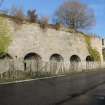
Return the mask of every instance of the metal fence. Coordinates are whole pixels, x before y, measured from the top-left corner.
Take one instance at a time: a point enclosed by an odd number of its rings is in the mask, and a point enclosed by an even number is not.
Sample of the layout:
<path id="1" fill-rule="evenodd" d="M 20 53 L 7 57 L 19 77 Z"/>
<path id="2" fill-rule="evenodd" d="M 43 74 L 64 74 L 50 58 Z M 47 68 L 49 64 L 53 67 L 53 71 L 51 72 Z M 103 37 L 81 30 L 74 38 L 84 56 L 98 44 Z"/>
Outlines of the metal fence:
<path id="1" fill-rule="evenodd" d="M 29 75 L 29 73 L 36 76 L 39 75 L 46 75 L 48 76 L 53 75 L 57 75 L 70 73 L 75 72 L 80 72 L 84 71 L 101 69 L 105 68 L 105 63 L 103 62 L 104 63 L 98 62 L 65 62 L 61 61 L 63 62 L 51 61 L 47 62 L 43 61 L 29 60 L 11 60 L 5 59 L 7 60 L 0 60 L 0 70 L 1 78 L 5 76 L 5 77 L 9 77 L 7 76 L 14 78 L 23 77 L 24 73 L 28 73 Z"/>

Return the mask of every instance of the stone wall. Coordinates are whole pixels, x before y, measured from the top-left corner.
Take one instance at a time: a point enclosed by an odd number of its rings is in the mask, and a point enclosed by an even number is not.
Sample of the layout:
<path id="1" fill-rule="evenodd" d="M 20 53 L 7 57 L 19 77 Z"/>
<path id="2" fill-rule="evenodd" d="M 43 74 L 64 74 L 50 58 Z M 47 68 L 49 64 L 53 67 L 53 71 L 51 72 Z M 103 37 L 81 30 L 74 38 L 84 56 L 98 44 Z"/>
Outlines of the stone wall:
<path id="1" fill-rule="evenodd" d="M 87 56 L 89 55 L 86 44 L 84 37 L 85 36 L 81 33 L 73 32 L 75 33 L 66 32 L 61 30 L 59 31 L 50 28 L 45 31 L 41 29 L 38 25 L 38 24 L 25 23 L 20 26 L 17 28 L 16 24 L 12 21 L 10 19 L 6 19 L 11 28 L 12 34 L 12 40 L 13 40 L 11 44 L 8 49 L 8 53 L 15 59 L 16 57 L 17 59 L 20 58 L 24 59 L 24 58 L 27 54 L 32 52 L 37 54 L 45 61 L 49 61 L 50 57 L 54 54 L 58 54 L 62 56 L 64 60 L 65 61 L 69 61 L 71 56 L 73 55 L 77 55 L 80 59 L 81 61 L 85 61 Z M 92 47 L 97 49 L 100 53 L 101 57 L 101 61 L 102 59 L 102 40 L 98 38 L 94 37 L 92 39 Z"/>
<path id="2" fill-rule="evenodd" d="M 67 30 L 57 30 L 50 28 L 44 30 L 41 28 L 40 28 L 39 24 L 31 23 L 26 22 L 20 25 L 16 24 L 11 18 L 4 17 L 4 18 L 8 25 L 10 29 L 11 33 L 11 37 L 12 41 L 9 47 L 8 48 L 8 55 L 10 55 L 13 60 L 18 63 L 18 65 L 22 65 L 22 70 L 24 67 L 24 66 L 23 62 L 17 62 L 19 61 L 23 61 L 25 57 L 29 56 L 29 57 L 34 55 L 31 54 L 33 54 L 41 59 L 42 61 L 46 61 L 48 62 L 51 58 L 52 55 L 56 55 L 59 57 L 61 57 L 64 62 L 69 62 L 71 57 L 75 54 L 77 58 L 75 58 L 80 60 L 78 61 L 85 62 L 86 60 L 86 58 L 89 54 L 87 47 L 87 45 L 85 39 L 84 34 L 79 32 L 67 32 Z M 91 37 L 91 46 L 97 50 L 100 54 L 101 57 L 101 61 L 103 61 L 102 52 L 102 40 L 99 38 L 95 37 Z M 59 59 L 58 57 L 57 59 Z M 21 70 L 21 66 L 20 67 Z M 28 55 L 29 54 L 31 55 Z"/>

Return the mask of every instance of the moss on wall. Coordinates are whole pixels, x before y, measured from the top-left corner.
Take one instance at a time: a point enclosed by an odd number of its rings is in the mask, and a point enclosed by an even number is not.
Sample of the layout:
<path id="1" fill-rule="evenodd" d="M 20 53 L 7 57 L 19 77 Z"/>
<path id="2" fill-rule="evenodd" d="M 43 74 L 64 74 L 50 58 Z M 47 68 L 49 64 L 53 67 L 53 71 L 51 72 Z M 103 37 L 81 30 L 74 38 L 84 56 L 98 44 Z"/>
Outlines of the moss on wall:
<path id="1" fill-rule="evenodd" d="M 7 51 L 8 49 L 9 44 L 10 46 L 11 39 L 10 34 L 10 30 L 8 25 L 5 20 L 5 18 L 1 17 L 0 18 L 0 56 L 4 55 Z"/>
<path id="2" fill-rule="evenodd" d="M 86 36 L 85 34 L 85 43 L 86 41 L 88 51 L 91 57 L 94 58 L 94 61 L 100 61 L 101 60 L 100 55 L 100 54 L 96 49 L 91 47 L 91 37 L 90 36 Z"/>

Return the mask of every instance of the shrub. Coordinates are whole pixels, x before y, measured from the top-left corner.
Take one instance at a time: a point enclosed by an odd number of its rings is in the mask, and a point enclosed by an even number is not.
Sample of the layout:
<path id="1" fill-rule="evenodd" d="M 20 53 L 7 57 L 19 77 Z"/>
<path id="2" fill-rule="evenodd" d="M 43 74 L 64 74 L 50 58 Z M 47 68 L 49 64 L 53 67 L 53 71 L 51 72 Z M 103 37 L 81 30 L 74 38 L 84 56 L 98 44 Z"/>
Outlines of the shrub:
<path id="1" fill-rule="evenodd" d="M 45 30 L 46 29 L 48 28 L 48 18 L 47 17 L 43 17 L 41 18 L 39 23 L 41 28 Z"/>
<path id="2" fill-rule="evenodd" d="M 28 16 L 29 21 L 33 23 L 38 21 L 37 20 L 38 15 L 36 14 L 36 10 L 28 10 L 27 14 Z"/>
<path id="3" fill-rule="evenodd" d="M 91 37 L 90 36 L 86 36 L 85 34 L 85 43 L 86 41 L 88 51 L 91 57 L 94 58 L 94 61 L 100 61 L 101 60 L 100 55 L 100 54 L 96 49 L 91 47 Z"/>
<path id="4" fill-rule="evenodd" d="M 10 32 L 9 27 L 5 21 L 3 17 L 0 17 L 0 54 L 2 55 L 6 53 L 9 45 L 11 41 Z"/>
<path id="5" fill-rule="evenodd" d="M 61 24 L 59 23 L 57 23 L 55 24 L 56 30 L 60 30 L 61 26 Z"/>
<path id="6" fill-rule="evenodd" d="M 89 48 L 88 51 L 89 49 L 89 54 L 92 55 L 90 56 L 94 58 L 94 61 L 100 61 L 101 59 L 100 60 L 100 55 L 98 51 L 95 49 Z"/>
<path id="7" fill-rule="evenodd" d="M 24 16 L 23 8 L 19 7 L 21 8 L 17 8 L 16 6 L 12 6 L 11 10 L 10 11 L 10 15 L 14 17 L 14 21 L 18 24 L 21 25 L 25 19 L 25 14 Z"/>

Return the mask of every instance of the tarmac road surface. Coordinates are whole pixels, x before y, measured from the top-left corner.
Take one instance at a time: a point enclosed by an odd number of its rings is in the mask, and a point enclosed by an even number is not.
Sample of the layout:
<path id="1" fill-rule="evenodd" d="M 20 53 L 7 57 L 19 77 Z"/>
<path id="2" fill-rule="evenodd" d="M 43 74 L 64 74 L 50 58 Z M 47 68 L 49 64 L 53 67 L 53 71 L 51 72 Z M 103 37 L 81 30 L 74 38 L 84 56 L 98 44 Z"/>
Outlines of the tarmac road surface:
<path id="1" fill-rule="evenodd" d="M 59 104 L 60 105 L 105 105 L 105 84 L 104 84 L 102 85 L 101 85 L 94 89 L 85 94 L 79 96 L 71 99 L 66 102 Z"/>

